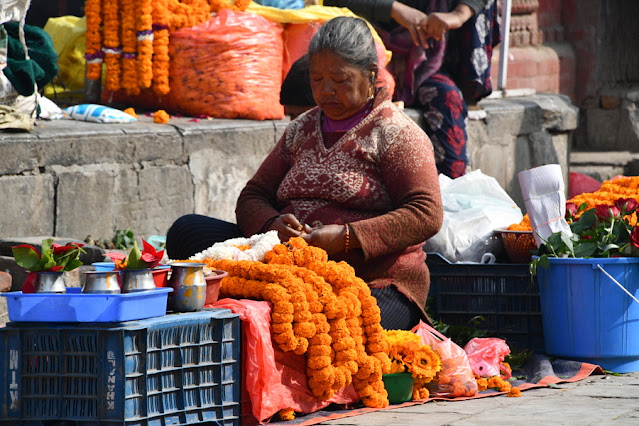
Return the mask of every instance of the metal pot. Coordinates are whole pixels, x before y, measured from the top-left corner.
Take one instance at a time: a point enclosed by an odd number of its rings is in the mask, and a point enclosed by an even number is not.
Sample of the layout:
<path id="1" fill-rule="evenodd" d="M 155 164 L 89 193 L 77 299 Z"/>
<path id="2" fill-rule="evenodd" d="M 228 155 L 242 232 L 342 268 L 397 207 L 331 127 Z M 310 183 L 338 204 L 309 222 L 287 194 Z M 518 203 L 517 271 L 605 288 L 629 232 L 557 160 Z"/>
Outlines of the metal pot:
<path id="1" fill-rule="evenodd" d="M 169 296 L 169 308 L 175 312 L 188 312 L 199 311 L 204 307 L 206 296 L 206 283 L 203 272 L 203 268 L 206 264 L 189 262 L 177 262 L 171 264 L 171 277 L 169 281 L 169 286 L 173 288 L 173 292 Z"/>
<path id="2" fill-rule="evenodd" d="M 117 294 L 121 293 L 119 282 L 119 271 L 115 270 L 113 271 L 88 271 L 84 272 L 85 276 L 85 284 L 81 292 L 91 294 Z"/>
<path id="3" fill-rule="evenodd" d="M 66 285 L 65 287 L 63 272 L 49 272 L 43 271 L 41 272 L 36 272 L 33 287 L 34 285 L 34 293 L 66 293 Z"/>
<path id="4" fill-rule="evenodd" d="M 155 290 L 156 288 L 151 269 L 130 270 L 126 269 L 123 272 L 123 279 L 122 292 L 127 293 L 140 291 Z"/>

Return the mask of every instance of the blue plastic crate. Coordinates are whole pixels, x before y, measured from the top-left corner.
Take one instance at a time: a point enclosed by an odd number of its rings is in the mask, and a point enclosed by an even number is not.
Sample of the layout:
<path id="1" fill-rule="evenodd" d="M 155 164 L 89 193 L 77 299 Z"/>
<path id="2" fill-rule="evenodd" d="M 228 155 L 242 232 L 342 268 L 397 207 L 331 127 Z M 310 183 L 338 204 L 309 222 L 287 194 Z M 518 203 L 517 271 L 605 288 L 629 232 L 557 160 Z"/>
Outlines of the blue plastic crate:
<path id="1" fill-rule="evenodd" d="M 170 288 L 157 288 L 153 290 L 119 294 L 89 294 L 81 293 L 81 288 L 67 288 L 67 293 L 60 294 L 50 293 L 33 293 L 11 292 L 2 294 L 7 300 L 7 305 L 10 321 L 21 322 L 121 322 L 161 316 L 166 315 L 166 310 L 168 293 L 174 290 Z"/>
<path id="2" fill-rule="evenodd" d="M 240 317 L 226 309 L 207 309 L 200 312 L 168 315 L 156 318 L 112 324 L 54 324 L 10 323 L 0 331 L 0 384 L 0 420 L 6 424 L 38 424 L 49 420 L 72 421 L 88 425 L 156 426 L 194 424 L 210 421 L 219 424 L 240 424 Z"/>
<path id="3" fill-rule="evenodd" d="M 532 280 L 527 264 L 475 264 L 451 263 L 438 253 L 428 253 L 427 262 L 430 272 L 431 284 L 429 294 L 434 300 L 434 305 L 429 307 L 435 318 L 449 325 L 467 325 L 473 317 L 482 316 L 485 321 L 476 327 L 486 330 L 491 336 L 504 338 L 513 350 L 528 349 L 541 352 L 545 350 L 539 291 L 536 277 Z"/>

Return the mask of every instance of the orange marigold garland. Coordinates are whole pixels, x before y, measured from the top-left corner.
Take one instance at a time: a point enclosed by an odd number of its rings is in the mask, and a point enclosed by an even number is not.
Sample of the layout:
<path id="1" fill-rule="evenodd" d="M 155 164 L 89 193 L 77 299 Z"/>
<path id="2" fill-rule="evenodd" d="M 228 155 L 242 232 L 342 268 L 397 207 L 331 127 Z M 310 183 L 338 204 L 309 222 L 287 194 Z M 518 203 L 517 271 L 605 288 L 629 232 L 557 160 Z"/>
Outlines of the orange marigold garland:
<path id="1" fill-rule="evenodd" d="M 104 43 L 102 49 L 104 53 L 106 66 L 106 89 L 114 91 L 120 88 L 121 69 L 120 64 L 122 50 L 120 46 L 119 21 L 119 7 L 118 0 L 104 0 L 103 5 L 103 31 Z"/>
<path id="2" fill-rule="evenodd" d="M 230 9 L 236 11 L 245 11 L 248 7 L 251 1 L 252 0 L 237 0 L 231 3 L 227 0 L 208 0 L 209 6 L 210 4 L 211 11 L 216 13 L 223 9 Z"/>
<path id="3" fill-rule="evenodd" d="M 100 79 L 104 55 L 101 49 L 101 44 L 102 38 L 100 30 L 100 26 L 102 21 L 101 12 L 101 0 L 87 0 L 84 7 L 85 11 L 87 31 L 86 32 L 86 40 L 85 57 L 87 65 L 87 78 L 91 80 L 96 80 Z"/>
<path id="4" fill-rule="evenodd" d="M 136 35 L 137 41 L 137 66 L 138 84 L 140 88 L 150 88 L 153 76 L 153 40 L 154 36 L 152 27 L 153 23 L 153 15 L 152 17 L 153 4 L 152 0 L 138 0 L 137 25 L 137 31 Z"/>
<path id="5" fill-rule="evenodd" d="M 122 73 L 121 86 L 126 90 L 127 94 L 136 95 L 140 92 L 138 83 L 137 72 L 137 62 L 136 58 L 137 54 L 136 17 L 136 0 L 120 0 L 122 13 L 121 26 L 122 52 Z"/>
<path id="6" fill-rule="evenodd" d="M 329 261 L 325 251 L 307 245 L 302 238 L 291 239 L 287 245 L 278 244 L 264 256 L 267 264 L 251 261 L 214 260 L 207 258 L 202 261 L 212 268 L 228 271 L 229 276 L 221 281 L 220 295 L 241 298 L 247 298 L 270 301 L 273 305 L 272 329 L 275 342 L 284 350 L 304 353 L 307 359 L 308 386 L 315 397 L 327 400 L 338 390 L 352 382 L 364 404 L 371 407 L 383 407 L 389 404 L 381 375 L 390 369 L 390 362 L 387 353 L 380 351 L 387 348 L 384 331 L 379 324 L 380 318 L 379 309 L 366 283 L 355 276 L 353 268 L 343 262 L 339 263 Z"/>
<path id="7" fill-rule="evenodd" d="M 170 92 L 169 81 L 169 65 L 170 61 L 169 52 L 169 21 L 168 0 L 155 0 L 153 3 L 152 17 L 153 15 L 153 32 L 154 36 L 153 41 L 153 88 L 154 92 L 160 95 L 164 95 Z"/>

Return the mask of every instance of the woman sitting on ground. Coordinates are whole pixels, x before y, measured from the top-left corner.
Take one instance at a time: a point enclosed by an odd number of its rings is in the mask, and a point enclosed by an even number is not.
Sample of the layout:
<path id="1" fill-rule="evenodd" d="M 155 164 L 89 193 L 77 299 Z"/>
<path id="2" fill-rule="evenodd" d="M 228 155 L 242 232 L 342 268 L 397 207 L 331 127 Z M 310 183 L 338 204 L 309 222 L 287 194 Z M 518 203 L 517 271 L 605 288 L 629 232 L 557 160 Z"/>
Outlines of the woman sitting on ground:
<path id="1" fill-rule="evenodd" d="M 312 39 L 309 49 L 311 87 L 317 106 L 292 121 L 275 147 L 240 194 L 236 209 L 237 225 L 200 215 L 185 215 L 174 223 L 167 234 L 167 253 L 171 259 L 185 259 L 223 240 L 276 230 L 282 242 L 299 235 L 309 244 L 324 249 L 332 260 L 348 262 L 360 277 L 369 284 L 381 310 L 382 326 L 387 329 L 409 329 L 422 319 L 427 320 L 424 309 L 429 287 L 429 275 L 422 244 L 440 229 L 443 215 L 441 198 L 432 144 L 424 132 L 391 102 L 389 94 L 383 89 L 375 89 L 377 58 L 373 37 L 364 20 L 350 17 L 337 17 L 325 23 Z"/>

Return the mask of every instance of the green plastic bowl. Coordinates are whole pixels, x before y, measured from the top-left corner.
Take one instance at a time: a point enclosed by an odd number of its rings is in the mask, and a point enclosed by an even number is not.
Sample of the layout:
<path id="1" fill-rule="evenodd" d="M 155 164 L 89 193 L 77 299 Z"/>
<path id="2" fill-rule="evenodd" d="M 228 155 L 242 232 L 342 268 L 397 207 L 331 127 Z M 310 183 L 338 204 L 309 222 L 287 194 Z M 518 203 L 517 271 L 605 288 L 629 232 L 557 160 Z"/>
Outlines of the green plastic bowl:
<path id="1" fill-rule="evenodd" d="M 414 380 L 410 372 L 402 372 L 404 373 L 384 374 L 382 377 L 385 388 L 388 394 L 388 399 L 391 404 L 396 404 L 406 402 L 412 400 Z"/>

